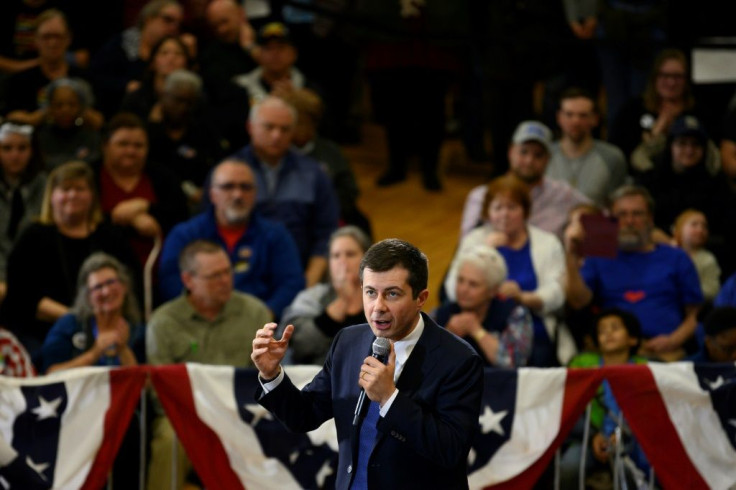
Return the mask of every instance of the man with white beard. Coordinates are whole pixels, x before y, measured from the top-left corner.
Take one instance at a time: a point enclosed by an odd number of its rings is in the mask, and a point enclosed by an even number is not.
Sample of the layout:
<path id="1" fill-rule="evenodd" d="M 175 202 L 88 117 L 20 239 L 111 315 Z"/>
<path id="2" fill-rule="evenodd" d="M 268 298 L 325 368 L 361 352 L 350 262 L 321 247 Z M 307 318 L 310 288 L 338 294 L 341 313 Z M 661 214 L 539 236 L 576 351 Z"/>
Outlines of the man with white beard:
<path id="1" fill-rule="evenodd" d="M 304 286 L 304 278 L 298 250 L 293 239 L 284 226 L 261 217 L 253 209 L 256 198 L 256 182 L 252 171 L 246 162 L 228 158 L 222 162 L 213 170 L 210 188 L 211 205 L 208 210 L 174 227 L 165 240 L 162 251 L 159 273 L 159 286 L 162 299 L 169 300 L 179 295 L 183 289 L 178 262 L 180 252 L 188 244 L 197 239 L 210 240 L 222 245 L 232 262 L 234 289 L 257 296 L 270 308 L 275 320 Z"/>

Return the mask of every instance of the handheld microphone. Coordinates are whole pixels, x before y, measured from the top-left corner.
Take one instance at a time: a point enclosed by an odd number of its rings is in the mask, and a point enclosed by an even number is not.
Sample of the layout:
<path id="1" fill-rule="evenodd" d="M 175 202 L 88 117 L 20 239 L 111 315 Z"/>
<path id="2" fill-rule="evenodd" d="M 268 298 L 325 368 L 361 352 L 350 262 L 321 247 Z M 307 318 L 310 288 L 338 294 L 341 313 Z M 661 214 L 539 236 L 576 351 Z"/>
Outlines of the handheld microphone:
<path id="1" fill-rule="evenodd" d="M 372 344 L 372 356 L 385 364 L 390 350 L 390 340 L 382 337 L 377 337 Z M 370 402 L 365 403 L 366 395 L 364 389 L 361 389 L 358 399 L 354 414 L 353 426 L 358 426 L 365 417 L 367 413 Z"/>

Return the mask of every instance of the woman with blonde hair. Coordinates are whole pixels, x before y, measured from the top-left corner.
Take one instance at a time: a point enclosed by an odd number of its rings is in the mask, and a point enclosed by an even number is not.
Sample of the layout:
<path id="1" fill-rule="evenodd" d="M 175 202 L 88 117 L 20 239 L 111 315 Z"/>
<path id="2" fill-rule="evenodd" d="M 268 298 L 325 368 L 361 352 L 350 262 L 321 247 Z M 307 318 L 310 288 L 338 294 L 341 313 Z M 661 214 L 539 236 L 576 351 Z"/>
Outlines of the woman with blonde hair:
<path id="1" fill-rule="evenodd" d="M 721 270 L 715 255 L 705 247 L 709 237 L 708 221 L 704 213 L 695 209 L 686 209 L 676 219 L 673 225 L 673 241 L 675 245 L 683 249 L 693 261 L 699 278 L 704 297 L 708 301 L 712 301 L 717 295 L 720 289 L 720 280 Z"/>
<path id="2" fill-rule="evenodd" d="M 18 238 L 9 255 L 7 277 L 7 296 L 0 309 L 0 324 L 12 330 L 33 356 L 35 365 L 40 365 L 39 349 L 51 325 L 68 311 L 76 292 L 77 274 L 84 260 L 94 251 L 105 251 L 118 258 L 125 264 L 135 264 L 135 257 L 117 228 L 103 222 L 92 171 L 84 162 L 69 162 L 58 167 L 50 173 L 46 183 L 39 221 L 26 227 Z"/>

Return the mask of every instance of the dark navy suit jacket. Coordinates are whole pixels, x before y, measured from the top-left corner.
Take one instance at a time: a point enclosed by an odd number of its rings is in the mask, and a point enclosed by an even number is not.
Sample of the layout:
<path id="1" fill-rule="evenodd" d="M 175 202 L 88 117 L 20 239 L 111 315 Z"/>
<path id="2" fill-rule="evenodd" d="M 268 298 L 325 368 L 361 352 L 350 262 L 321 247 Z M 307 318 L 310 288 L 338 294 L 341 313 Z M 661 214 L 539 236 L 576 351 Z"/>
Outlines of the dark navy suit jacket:
<path id="1" fill-rule="evenodd" d="M 425 327 L 397 382 L 398 394 L 385 417 L 379 420 L 377 441 L 369 461 L 368 480 L 369 488 L 468 489 L 466 472 L 468 453 L 477 430 L 483 387 L 483 361 L 468 344 L 439 326 L 423 313 Z M 287 428 L 295 432 L 306 432 L 316 428 L 334 416 L 339 444 L 339 457 L 336 489 L 348 489 L 354 475 L 353 466 L 357 460 L 358 430 L 351 425 L 360 389 L 358 383 L 359 371 L 365 357 L 370 355 L 374 336 L 368 324 L 346 327 L 335 337 L 322 370 L 300 392 L 286 376 L 277 388 L 265 395 L 260 387 L 255 395 L 258 402 L 273 413 Z"/>

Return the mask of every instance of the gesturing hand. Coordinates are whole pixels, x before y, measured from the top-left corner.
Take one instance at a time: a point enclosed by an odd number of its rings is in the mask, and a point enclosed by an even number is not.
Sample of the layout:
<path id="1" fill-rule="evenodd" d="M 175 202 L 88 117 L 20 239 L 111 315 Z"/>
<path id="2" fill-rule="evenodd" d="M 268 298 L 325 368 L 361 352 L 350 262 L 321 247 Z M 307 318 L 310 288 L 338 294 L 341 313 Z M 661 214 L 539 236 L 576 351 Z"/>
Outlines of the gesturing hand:
<path id="1" fill-rule="evenodd" d="M 288 347 L 288 343 L 294 329 L 293 325 L 288 325 L 285 330 L 280 340 L 276 340 L 272 337 L 278 324 L 272 322 L 267 324 L 256 332 L 256 336 L 253 341 L 251 358 L 258 369 L 262 379 L 274 379 L 279 373 L 279 367 Z"/>

